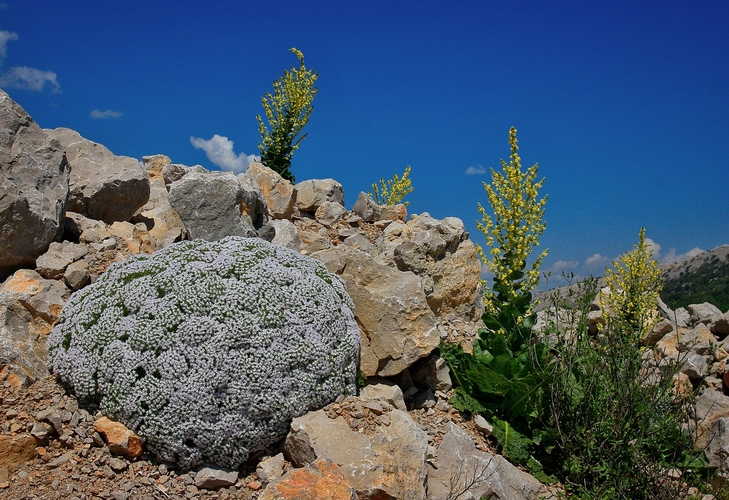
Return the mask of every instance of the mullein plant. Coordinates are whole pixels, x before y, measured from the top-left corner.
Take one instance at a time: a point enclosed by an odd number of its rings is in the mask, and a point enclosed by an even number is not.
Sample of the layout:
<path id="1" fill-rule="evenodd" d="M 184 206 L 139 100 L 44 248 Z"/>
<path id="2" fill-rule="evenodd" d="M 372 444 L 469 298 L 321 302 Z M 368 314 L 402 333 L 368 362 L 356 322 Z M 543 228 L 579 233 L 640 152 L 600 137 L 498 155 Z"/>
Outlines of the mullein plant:
<path id="1" fill-rule="evenodd" d="M 256 116 L 262 140 L 259 144 L 262 163 L 277 172 L 285 179 L 295 182 L 295 178 L 290 169 L 293 154 L 307 134 L 300 135 L 309 118 L 313 108 L 312 102 L 319 89 L 314 86 L 319 74 L 305 67 L 303 53 L 295 48 L 289 50 L 296 55 L 300 63 L 298 68 L 293 67 L 289 70 L 285 71 L 283 76 L 273 83 L 274 87 L 274 94 L 267 93 L 261 100 L 270 129 L 265 125 L 261 116 Z"/>
<path id="2" fill-rule="evenodd" d="M 618 261 L 613 261 L 613 269 L 606 269 L 605 280 L 611 292 L 600 296 L 600 304 L 603 310 L 614 312 L 629 331 L 634 332 L 640 339 L 653 328 L 657 319 L 657 307 L 659 295 L 662 288 L 662 280 L 657 261 L 652 258 L 652 252 L 645 242 L 645 228 L 641 228 L 639 235 L 639 242 L 634 246 L 633 250 L 620 257 Z"/>
<path id="3" fill-rule="evenodd" d="M 535 247 L 539 245 L 539 239 L 545 228 L 544 215 L 547 196 L 539 198 L 539 191 L 542 187 L 545 178 L 537 181 L 538 163 L 524 171 L 518 154 L 517 131 L 513 126 L 508 133 L 511 152 L 509 164 L 501 159 L 502 173 L 491 169 L 492 183 L 484 185 L 493 214 L 493 218 L 479 202 L 478 209 L 482 216 L 482 221 L 477 222 L 477 227 L 485 236 L 487 245 L 492 250 L 487 254 L 479 246 L 479 251 L 482 261 L 494 275 L 494 287 L 490 291 L 486 286 L 485 303 L 487 307 L 495 305 L 494 292 L 501 291 L 503 300 L 498 302 L 512 302 L 519 296 L 529 293 L 536 288 L 539 278 L 539 268 L 547 253 L 546 249 L 541 252 L 527 270 L 527 260 Z"/>
<path id="4" fill-rule="evenodd" d="M 538 285 L 539 267 L 547 251 L 542 251 L 527 270 L 527 261 L 545 228 L 544 217 L 546 198 L 538 195 L 545 179 L 537 181 L 538 165 L 523 170 L 518 152 L 516 129 L 512 127 L 509 132 L 511 154 L 509 163 L 501 161 L 503 173 L 491 169 L 492 184 L 484 184 L 493 216 L 479 203 L 478 208 L 483 220 L 477 223 L 491 249 L 488 253 L 479 248 L 481 259 L 494 275 L 492 288 L 486 288 L 484 299 L 486 310 L 482 317 L 486 328 L 481 328 L 473 346 L 473 354 L 464 353 L 459 345 L 441 343 L 441 354 L 448 364 L 457 386 L 450 403 L 461 411 L 484 414 L 494 425 L 494 433 L 503 454 L 515 462 L 528 465 L 542 481 L 548 478 L 540 473 L 542 466 L 532 453 L 545 436 L 540 424 L 547 405 L 545 369 L 549 354 L 549 346 L 532 338 L 534 316 L 531 312 L 532 290 Z"/>
<path id="5" fill-rule="evenodd" d="M 407 166 L 401 179 L 397 174 L 393 174 L 393 179 L 388 180 L 386 184 L 384 178 L 380 178 L 379 187 L 376 182 L 372 184 L 373 191 L 369 193 L 378 205 L 395 205 L 401 203 L 406 195 L 413 191 L 412 183 L 409 177 L 411 166 Z M 406 201 L 402 204 L 408 206 L 410 202 Z"/>

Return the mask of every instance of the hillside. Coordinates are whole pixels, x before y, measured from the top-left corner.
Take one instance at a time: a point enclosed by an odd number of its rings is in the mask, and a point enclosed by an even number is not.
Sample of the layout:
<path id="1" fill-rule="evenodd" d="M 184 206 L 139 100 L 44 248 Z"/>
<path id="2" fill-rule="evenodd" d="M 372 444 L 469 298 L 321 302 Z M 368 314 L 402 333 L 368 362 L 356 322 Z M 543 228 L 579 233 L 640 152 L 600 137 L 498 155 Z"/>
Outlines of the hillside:
<path id="1" fill-rule="evenodd" d="M 710 302 L 723 311 L 729 310 L 729 245 L 722 245 L 712 250 L 683 261 L 670 264 L 662 267 L 664 287 L 661 297 L 668 306 L 674 309 L 678 307 L 685 307 L 693 303 Z"/>

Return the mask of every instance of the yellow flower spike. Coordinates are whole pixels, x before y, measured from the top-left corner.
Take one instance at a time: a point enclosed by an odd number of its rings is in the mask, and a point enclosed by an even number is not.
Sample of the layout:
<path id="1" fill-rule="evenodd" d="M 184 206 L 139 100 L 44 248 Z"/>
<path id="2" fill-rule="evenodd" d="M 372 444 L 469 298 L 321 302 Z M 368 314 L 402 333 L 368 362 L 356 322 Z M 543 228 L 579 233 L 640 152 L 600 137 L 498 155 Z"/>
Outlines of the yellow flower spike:
<path id="1" fill-rule="evenodd" d="M 491 249 L 487 255 L 483 250 L 479 254 L 483 262 L 494 274 L 494 280 L 506 287 L 505 294 L 511 298 L 516 297 L 517 291 L 532 292 L 538 283 L 540 262 L 547 255 L 547 250 L 542 251 L 529 270 L 525 269 L 527 258 L 538 244 L 539 239 L 546 226 L 543 220 L 546 196 L 538 200 L 538 191 L 542 187 L 544 179 L 535 182 L 538 172 L 538 164 L 523 172 L 521 166 L 521 160 L 518 154 L 517 131 L 512 127 L 509 132 L 510 153 L 510 164 L 501 159 L 502 173 L 491 169 L 492 182 L 484 186 L 493 215 L 488 214 L 482 205 L 478 203 L 478 209 L 483 219 L 476 226 L 485 235 L 487 244 Z M 513 281 L 506 280 L 512 271 L 524 270 L 523 278 Z M 486 307 L 491 307 L 490 301 L 494 298 L 494 293 L 488 290 L 485 297 Z M 502 263 L 504 256 L 509 256 L 509 262 Z"/>

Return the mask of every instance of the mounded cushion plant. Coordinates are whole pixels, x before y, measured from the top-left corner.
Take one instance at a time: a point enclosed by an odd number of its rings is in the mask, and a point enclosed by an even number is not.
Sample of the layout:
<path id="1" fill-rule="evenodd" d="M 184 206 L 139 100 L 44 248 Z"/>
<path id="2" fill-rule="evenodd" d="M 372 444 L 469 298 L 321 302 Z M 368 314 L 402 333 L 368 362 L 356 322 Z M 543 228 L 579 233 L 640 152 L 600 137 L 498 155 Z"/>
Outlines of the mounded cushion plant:
<path id="1" fill-rule="evenodd" d="M 204 462 L 235 468 L 285 435 L 292 418 L 326 405 L 342 393 L 355 394 L 360 341 L 351 301 L 339 276 L 330 274 L 320 262 L 261 239 L 229 237 L 213 243 L 199 240 L 176 243 L 150 255 L 139 254 L 112 267 L 93 284 L 72 295 L 47 342 L 51 367 L 62 382 L 71 387 L 80 401 L 123 423 L 144 438 L 148 448 L 162 460 L 186 470 Z"/>

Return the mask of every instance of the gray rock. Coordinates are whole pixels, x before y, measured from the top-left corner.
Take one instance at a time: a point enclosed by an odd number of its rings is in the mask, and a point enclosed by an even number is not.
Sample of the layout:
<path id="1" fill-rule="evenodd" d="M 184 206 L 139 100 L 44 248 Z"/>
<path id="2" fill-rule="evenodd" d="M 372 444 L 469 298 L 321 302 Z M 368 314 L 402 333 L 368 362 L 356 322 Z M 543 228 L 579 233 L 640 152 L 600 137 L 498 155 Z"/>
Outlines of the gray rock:
<path id="1" fill-rule="evenodd" d="M 195 476 L 195 481 L 194 483 L 197 488 L 211 490 L 235 485 L 238 479 L 238 472 L 217 468 L 202 468 Z"/>
<path id="2" fill-rule="evenodd" d="M 36 261 L 36 271 L 45 278 L 52 279 L 58 279 L 62 277 L 66 269 L 69 265 L 85 256 L 88 252 L 88 248 L 82 244 L 75 244 L 69 241 L 65 241 L 60 243 L 56 242 L 51 243 L 47 252 L 40 256 Z"/>
<path id="3" fill-rule="evenodd" d="M 692 380 L 697 380 L 707 375 L 709 367 L 706 357 L 695 352 L 689 352 L 682 364 L 680 371 L 688 376 Z"/>
<path id="4" fill-rule="evenodd" d="M 687 307 L 691 318 L 692 324 L 700 323 L 709 324 L 714 318 L 722 315 L 722 311 L 714 305 L 707 302 L 700 304 L 691 304 Z"/>
<path id="5" fill-rule="evenodd" d="M 70 192 L 67 209 L 80 213 L 92 219 L 101 220 L 109 224 L 115 221 L 127 221 L 148 202 L 150 191 L 149 181 L 138 160 L 128 157 L 114 155 L 104 146 L 85 139 L 77 132 L 63 127 L 53 130 L 45 130 L 48 135 L 58 140 L 64 149 L 71 168 L 71 174 L 69 184 Z"/>
<path id="6" fill-rule="evenodd" d="M 493 427 L 484 417 L 480 415 L 476 415 L 473 419 L 474 424 L 477 430 L 487 437 L 493 435 Z"/>
<path id="7" fill-rule="evenodd" d="M 242 203 L 241 204 L 241 212 L 244 217 L 247 217 L 251 224 L 257 229 L 261 228 L 268 220 L 266 201 L 259 186 L 253 177 L 240 173 L 237 177 L 240 186 Z"/>
<path id="8" fill-rule="evenodd" d="M 344 239 L 343 244 L 369 254 L 374 250 L 374 246 L 364 235 L 356 233 Z"/>
<path id="9" fill-rule="evenodd" d="M 184 165 L 178 164 L 172 164 L 171 162 L 163 165 L 162 168 L 162 175 L 164 183 L 166 187 L 183 177 L 188 173 L 193 170 L 189 167 Z"/>
<path id="10" fill-rule="evenodd" d="M 344 206 L 336 202 L 324 201 L 317 209 L 315 213 L 315 217 L 318 222 L 326 227 L 330 227 L 344 218 L 348 213 Z"/>
<path id="11" fill-rule="evenodd" d="M 452 384 L 449 369 L 444 359 L 437 355 L 433 354 L 418 361 L 409 369 L 413 380 L 418 383 L 426 385 L 434 391 L 438 390 L 446 392 L 452 389 Z"/>
<path id="12" fill-rule="evenodd" d="M 284 452 L 296 466 L 304 466 L 318 459 L 328 459 L 339 465 L 341 471 L 357 491 L 360 498 L 382 498 L 425 499 L 427 471 L 425 462 L 427 450 L 427 436 L 405 411 L 393 409 L 389 414 L 390 426 L 380 425 L 371 436 L 352 430 L 343 418 L 330 419 L 323 410 L 308 413 L 293 420 L 290 432 L 284 444 Z"/>
<path id="13" fill-rule="evenodd" d="M 47 135 L 20 106 L 11 99 L 5 91 L 0 90 L 0 281 L 20 267 L 33 265 L 35 259 L 45 251 L 50 243 L 62 236 L 66 203 L 68 198 L 70 169 L 62 148 L 58 141 Z"/>
<path id="14" fill-rule="evenodd" d="M 719 467 L 719 474 L 726 475 L 729 471 L 729 464 L 726 459 L 729 454 L 729 397 L 714 389 L 705 389 L 697 398 L 694 404 L 694 412 L 695 418 L 693 426 L 695 440 L 693 445 L 695 450 L 704 450 L 711 466 Z"/>
<path id="15" fill-rule="evenodd" d="M 315 179 L 304 181 L 295 185 L 294 190 L 295 206 L 302 212 L 316 212 L 321 205 L 326 202 L 336 203 L 340 205 L 344 205 L 343 187 L 340 183 L 332 179 Z"/>
<path id="16" fill-rule="evenodd" d="M 366 376 L 391 376 L 400 373 L 419 359 L 428 355 L 438 346 L 440 339 L 437 321 L 427 302 L 419 278 L 410 272 L 403 272 L 375 262 L 365 253 L 345 245 L 340 245 L 313 255 L 324 262 L 330 272 L 340 274 L 345 281 L 347 290 L 355 305 L 355 316 L 362 333 L 361 368 Z"/>
<path id="17" fill-rule="evenodd" d="M 382 208 L 377 204 L 371 196 L 361 191 L 353 207 L 352 211 L 366 222 L 372 222 L 380 220 L 382 212 Z"/>
<path id="18" fill-rule="evenodd" d="M 172 207 L 180 216 L 191 238 L 212 241 L 216 241 L 227 236 L 256 236 L 256 231 L 248 218 L 242 216 L 241 207 L 243 196 L 239 181 L 232 172 L 213 172 L 205 173 L 191 172 L 169 185 L 169 200 Z"/>
<path id="19" fill-rule="evenodd" d="M 689 312 L 683 307 L 679 307 L 674 311 L 675 315 L 674 321 L 678 327 L 683 328 L 688 327 L 691 323 L 691 316 Z"/>
<path id="20" fill-rule="evenodd" d="M 52 425 L 55 430 L 59 435 L 63 434 L 63 425 L 60 410 L 55 407 L 51 407 L 46 409 L 39 412 L 36 416 L 36 420 L 42 422 L 47 422 Z"/>
<path id="21" fill-rule="evenodd" d="M 441 443 L 438 447 L 435 460 L 429 461 L 428 488 L 428 498 L 435 500 L 449 497 L 466 499 L 497 498 L 501 500 L 534 500 L 547 493 L 545 487 L 534 477 L 516 468 L 500 455 L 494 455 L 477 449 L 466 432 L 450 421 L 445 428 L 446 432 Z"/>
<path id="22" fill-rule="evenodd" d="M 285 459 L 282 453 L 280 453 L 272 457 L 268 457 L 262 460 L 259 463 L 256 470 L 257 477 L 264 482 L 268 482 L 282 477 L 284 473 Z"/>
<path id="23" fill-rule="evenodd" d="M 481 265 L 476 248 L 469 238 L 461 219 L 450 217 L 441 220 L 435 219 L 426 213 L 419 215 L 415 215 L 406 223 L 395 221 L 385 229 L 379 242 L 377 261 L 403 271 L 410 271 L 421 277 L 423 289 L 426 294 L 429 306 L 438 317 L 447 318 L 460 318 L 465 321 L 477 321 L 483 313 L 483 305 L 479 279 L 481 270 Z"/>
<path id="24" fill-rule="evenodd" d="M 299 234 L 294 224 L 290 220 L 284 219 L 280 220 L 273 220 L 269 221 L 269 225 L 275 229 L 275 235 L 271 242 L 278 245 L 284 246 L 296 251 L 301 251 L 302 243 Z"/>
<path id="25" fill-rule="evenodd" d="M 89 264 L 84 261 L 78 261 L 70 264 L 66 269 L 63 278 L 68 287 L 73 291 L 79 290 L 85 286 L 90 282 Z"/>
<path id="26" fill-rule="evenodd" d="M 140 214 L 131 220 L 136 223 L 143 222 L 153 242 L 152 249 L 162 248 L 175 241 L 184 238 L 186 231 L 180 216 L 170 203 L 164 172 L 165 168 L 171 165 L 171 161 L 167 156 L 161 155 L 143 157 L 144 169 L 150 183 L 150 194 L 148 202 L 142 208 Z"/>
<path id="27" fill-rule="evenodd" d="M 403 411 L 407 411 L 403 393 L 399 386 L 387 380 L 383 379 L 379 382 L 369 384 L 362 388 L 360 392 L 360 398 L 364 400 L 370 399 L 375 400 L 382 400 L 386 401 L 395 408 Z"/>
<path id="28" fill-rule="evenodd" d="M 728 312 L 718 317 L 714 317 L 710 325 L 710 329 L 711 333 L 722 339 L 729 336 L 729 312 Z"/>

